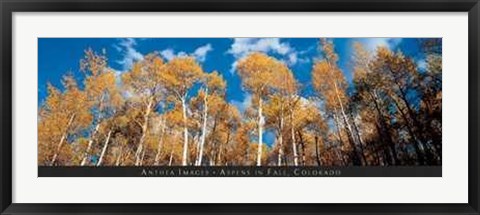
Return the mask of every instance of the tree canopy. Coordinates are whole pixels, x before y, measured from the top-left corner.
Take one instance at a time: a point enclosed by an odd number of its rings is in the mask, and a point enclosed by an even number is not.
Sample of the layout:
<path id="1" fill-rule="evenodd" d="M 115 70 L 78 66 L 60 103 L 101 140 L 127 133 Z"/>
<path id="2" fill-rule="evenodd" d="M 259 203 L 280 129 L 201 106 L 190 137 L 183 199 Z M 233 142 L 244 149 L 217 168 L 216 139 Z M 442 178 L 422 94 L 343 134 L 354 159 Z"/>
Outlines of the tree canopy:
<path id="1" fill-rule="evenodd" d="M 80 83 L 69 72 L 63 76 L 62 90 L 48 83 L 48 95 L 38 110 L 38 163 L 43 166 L 162 166 L 346 166 L 441 165 L 442 157 L 442 63 L 441 42 L 435 39 L 424 41 L 420 46 L 426 65 L 422 69 L 413 58 L 403 53 L 400 49 L 392 50 L 383 45 L 371 51 L 359 43 L 352 44 L 353 53 L 350 60 L 352 76 L 351 81 L 346 80 L 345 71 L 338 65 L 339 57 L 331 40 L 321 38 L 318 47 L 321 55 L 314 59 L 309 75 L 313 92 L 307 96 L 301 93 L 306 87 L 297 80 L 294 71 L 284 61 L 260 52 L 253 52 L 240 59 L 236 65 L 236 71 L 244 89 L 252 95 L 252 101 L 245 110 L 240 110 L 227 99 L 228 82 L 224 78 L 221 71 L 206 71 L 197 59 L 187 56 L 178 56 L 172 59 L 164 59 L 156 52 L 148 54 L 134 63 L 130 69 L 120 74 L 109 67 L 106 52 L 98 53 L 91 49 L 85 50 L 85 57 L 80 60 L 80 68 L 84 77 Z M 268 145 L 264 140 L 266 133 L 274 136 L 274 142 Z"/>

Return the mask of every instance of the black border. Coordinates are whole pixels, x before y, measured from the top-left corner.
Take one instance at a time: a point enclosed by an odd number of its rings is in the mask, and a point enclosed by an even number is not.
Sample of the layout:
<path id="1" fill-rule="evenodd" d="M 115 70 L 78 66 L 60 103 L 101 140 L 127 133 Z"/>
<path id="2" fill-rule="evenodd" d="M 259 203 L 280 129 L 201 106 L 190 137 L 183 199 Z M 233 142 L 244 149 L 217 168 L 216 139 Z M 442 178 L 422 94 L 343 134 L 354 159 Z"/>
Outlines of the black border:
<path id="1" fill-rule="evenodd" d="M 103 166 L 99 167 L 93 166 L 38 166 L 38 177 L 442 177 L 442 166 L 345 166 L 339 167 L 331 166 L 327 167 L 307 166 L 296 167 L 290 166 L 264 166 L 260 167 L 254 166 L 176 166 Z M 226 170 L 230 170 L 234 173 L 226 173 Z"/>
<path id="2" fill-rule="evenodd" d="M 479 146 L 479 91 L 480 77 L 478 73 L 480 68 L 479 59 L 479 19 L 480 5 L 479 0 L 327 0 L 194 0 L 39 0 L 0 0 L 1 16 L 0 68 L 0 110 L 0 210 L 1 214 L 432 214 L 480 214 L 479 201 L 480 150 Z M 196 12 L 233 12 L 237 11 L 260 12 L 278 12 L 285 11 L 300 12 L 317 11 L 340 12 L 346 11 L 367 12 L 388 12 L 435 11 L 454 12 L 459 11 L 468 12 L 468 36 L 469 100 L 468 113 L 469 117 L 468 170 L 468 204 L 462 204 L 28 204 L 12 203 L 12 77 L 12 13 L 21 11 L 70 12 L 92 11 L 101 12 L 147 12 L 160 11 L 171 12 L 175 11 Z"/>

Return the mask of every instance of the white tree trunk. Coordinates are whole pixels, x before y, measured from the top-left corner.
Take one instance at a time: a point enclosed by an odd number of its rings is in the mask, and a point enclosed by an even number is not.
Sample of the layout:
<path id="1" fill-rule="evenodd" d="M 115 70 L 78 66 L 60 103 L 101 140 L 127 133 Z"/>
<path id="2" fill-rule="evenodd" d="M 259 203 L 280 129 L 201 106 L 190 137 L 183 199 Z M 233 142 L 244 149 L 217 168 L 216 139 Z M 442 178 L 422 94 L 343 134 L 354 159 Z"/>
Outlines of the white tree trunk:
<path id="1" fill-rule="evenodd" d="M 281 166 L 282 164 L 282 158 L 284 153 L 283 152 L 283 142 L 282 144 L 283 140 L 281 139 L 283 139 L 280 135 L 279 138 L 279 147 L 278 151 L 277 166 Z"/>
<path id="2" fill-rule="evenodd" d="M 159 165 L 160 160 L 161 150 L 163 145 L 163 141 L 165 134 L 166 122 L 164 117 L 161 122 L 162 129 L 161 132 L 161 136 L 159 140 L 158 146 L 157 147 L 157 151 L 155 159 L 154 165 Z"/>
<path id="3" fill-rule="evenodd" d="M 291 118 L 291 134 L 292 148 L 294 159 L 294 166 L 298 166 L 298 155 L 297 151 L 295 135 L 294 128 L 294 121 L 293 123 L 294 118 L 293 114 L 293 110 L 292 109 Z"/>
<path id="4" fill-rule="evenodd" d="M 87 160 L 91 150 L 93 143 L 95 137 L 98 132 L 100 124 L 100 121 L 99 121 L 95 127 L 93 132 L 90 136 L 90 138 L 87 145 L 87 148 L 84 153 L 83 158 L 80 165 L 83 166 L 86 164 Z M 105 94 L 102 94 L 101 99 L 100 97 L 99 105 L 98 107 L 100 111 L 103 109 L 103 105 L 104 103 L 103 101 L 105 97 Z M 102 116 L 101 111 L 99 115 L 100 120 L 102 119 Z"/>
<path id="5" fill-rule="evenodd" d="M 120 166 L 121 160 L 122 155 L 123 157 L 123 147 L 121 147 L 120 149 L 120 153 L 119 151 L 117 157 L 115 164 L 116 166 Z"/>
<path id="6" fill-rule="evenodd" d="M 195 154 L 196 152 L 195 165 L 197 164 L 200 151 L 200 141 L 197 141 L 201 138 L 197 136 L 199 135 L 198 134 L 194 134 L 196 135 L 194 136 L 192 141 L 195 143 L 196 149 Z"/>
<path id="7" fill-rule="evenodd" d="M 173 157 L 173 150 L 172 148 L 170 155 L 168 166 L 171 166 L 172 165 Z"/>
<path id="8" fill-rule="evenodd" d="M 187 161 L 188 143 L 188 137 L 187 118 L 187 113 L 186 100 L 186 96 L 185 96 L 181 99 L 182 105 L 183 116 L 184 132 L 184 142 L 183 149 L 182 164 L 183 166 L 187 166 Z"/>
<path id="9" fill-rule="evenodd" d="M 135 155 L 136 160 L 135 165 L 135 166 L 139 166 L 142 158 L 143 146 L 145 141 L 148 125 L 149 117 L 153 104 L 153 97 L 149 98 L 148 102 L 144 116 L 144 121 L 142 127 L 142 135 L 139 142 Z"/>
<path id="10" fill-rule="evenodd" d="M 342 116 L 349 132 L 351 137 L 354 142 L 355 140 L 351 127 L 345 112 L 342 101 L 341 101 L 338 90 L 336 82 L 334 82 L 335 92 L 337 99 L 337 100 L 339 103 L 341 110 Z"/>
<path id="11" fill-rule="evenodd" d="M 83 166 L 85 165 L 91 150 L 91 148 L 93 144 L 94 136 L 95 138 L 96 134 L 98 131 L 100 124 L 98 123 L 95 127 L 95 128 L 88 143 L 87 147 L 84 153 L 83 158 L 81 162 L 81 166 Z"/>
<path id="12" fill-rule="evenodd" d="M 358 155 L 358 151 L 356 147 L 358 146 L 356 139 L 354 136 L 353 131 L 350 124 L 344 109 L 343 104 L 340 98 L 336 82 L 334 82 L 335 92 L 337 99 L 340 105 L 342 117 L 345 124 L 347 128 L 349 135 L 353 142 L 355 146 L 354 150 L 357 155 Z M 360 156 L 359 160 L 360 159 L 363 161 Z"/>
<path id="13" fill-rule="evenodd" d="M 202 160 L 204 147 L 206 135 L 206 131 L 208 114 L 208 104 L 207 100 L 208 94 L 208 89 L 207 87 L 205 91 L 204 104 L 203 123 L 202 129 L 202 133 L 200 145 L 200 149 L 198 159 L 196 163 L 197 166 L 199 166 L 202 164 Z"/>
<path id="14" fill-rule="evenodd" d="M 264 120 L 262 112 L 262 98 L 259 98 L 258 117 L 258 142 L 257 160 L 257 166 L 261 166 L 262 148 L 263 142 L 262 144 L 263 134 L 263 128 Z"/>
<path id="15" fill-rule="evenodd" d="M 69 128 L 70 128 L 71 124 L 72 124 L 76 114 L 72 114 L 67 124 L 65 131 L 60 140 L 57 146 L 56 152 L 54 154 L 50 163 L 50 164 L 52 167 L 55 163 L 57 159 L 64 142 L 67 136 Z"/>
<path id="16" fill-rule="evenodd" d="M 280 166 L 282 165 L 282 159 L 284 154 L 283 151 L 283 119 L 283 113 L 282 116 L 280 118 L 280 124 L 278 140 L 279 142 L 278 162 L 277 165 Z"/>
<path id="17" fill-rule="evenodd" d="M 96 166 L 100 166 L 102 162 L 108 147 L 109 142 L 111 135 L 112 131 L 110 130 L 108 133 L 107 137 L 105 141 L 104 146 L 102 150 L 101 154 L 97 163 Z"/>
<path id="18" fill-rule="evenodd" d="M 144 159 L 147 149 L 147 148 L 146 146 L 144 150 L 143 148 L 143 150 L 140 161 L 139 166 L 143 166 L 143 163 Z"/>

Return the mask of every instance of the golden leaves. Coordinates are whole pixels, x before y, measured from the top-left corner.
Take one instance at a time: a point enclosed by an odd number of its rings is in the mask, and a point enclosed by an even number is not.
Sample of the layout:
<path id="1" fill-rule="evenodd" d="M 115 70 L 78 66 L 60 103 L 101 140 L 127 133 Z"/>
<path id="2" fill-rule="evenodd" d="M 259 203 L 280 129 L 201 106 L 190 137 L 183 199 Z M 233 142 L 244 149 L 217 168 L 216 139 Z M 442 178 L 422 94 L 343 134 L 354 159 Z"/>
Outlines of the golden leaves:
<path id="1" fill-rule="evenodd" d="M 345 92 L 346 88 L 346 82 L 342 72 L 335 66 L 332 65 L 326 61 L 319 61 L 314 64 L 312 71 L 312 83 L 315 89 L 321 96 L 325 101 L 328 108 L 340 108 L 340 103 L 344 104 L 346 101 L 346 96 Z"/>
<path id="2" fill-rule="evenodd" d="M 227 84 L 225 80 L 223 79 L 222 75 L 217 72 L 218 71 L 213 71 L 213 72 L 206 74 L 205 73 L 205 77 L 206 87 L 208 87 L 209 91 L 219 93 L 223 93 L 223 92 L 225 89 Z"/>
<path id="3" fill-rule="evenodd" d="M 158 87 L 160 86 L 159 77 L 161 73 L 164 66 L 163 61 L 160 57 L 155 54 L 151 54 L 146 56 L 143 60 L 135 63 L 129 71 L 122 74 L 122 82 L 125 86 L 125 88 L 135 95 L 147 97 L 152 96 L 158 96 Z"/>
<path id="4" fill-rule="evenodd" d="M 326 38 L 322 38 L 320 39 L 321 49 L 322 53 L 323 51 L 324 57 L 328 62 L 332 64 L 336 64 L 338 60 L 338 56 L 335 51 L 334 47 L 333 42 L 328 41 Z"/>
<path id="5" fill-rule="evenodd" d="M 64 91 L 48 84 L 48 96 L 40 109 L 38 123 L 39 163 L 48 164 L 62 136 L 67 135 L 65 147 L 60 150 L 59 165 L 76 164 L 89 141 L 94 139 L 94 145 L 105 140 L 107 133 L 112 132 L 112 138 L 104 161 L 105 165 L 132 165 L 136 163 L 135 153 L 142 138 L 145 148 L 140 152 L 144 165 L 151 165 L 158 157 L 160 165 L 178 165 L 182 163 L 183 140 L 186 140 L 189 164 L 196 159 L 199 150 L 195 147 L 201 142 L 201 135 L 205 134 L 205 161 L 211 165 L 254 165 L 257 157 L 259 130 L 263 130 L 264 135 L 275 133 L 273 146 L 262 145 L 262 164 L 275 165 L 280 148 L 278 143 L 282 141 L 284 160 L 292 160 L 293 149 L 289 146 L 298 147 L 299 155 L 305 156 L 307 166 L 320 161 L 327 165 L 349 165 L 354 147 L 347 142 L 354 142 L 359 146 L 366 146 L 368 161 L 374 152 L 386 157 L 381 147 L 387 144 L 383 137 L 391 137 L 396 148 L 407 143 L 415 136 L 428 139 L 428 134 L 419 133 L 431 127 L 441 131 L 441 87 L 442 57 L 437 53 L 428 53 L 423 69 L 411 58 L 399 51 L 394 52 L 387 47 L 378 47 L 372 54 L 359 43 L 354 43 L 353 74 L 353 83 L 347 83 L 343 70 L 337 64 L 339 57 L 331 40 L 321 39 L 319 48 L 324 58 L 313 63 L 311 70 L 311 82 L 301 86 L 288 66 L 280 60 L 263 53 L 252 53 L 239 60 L 236 69 L 243 85 L 251 94 L 252 99 L 242 113 L 227 98 L 227 82 L 219 71 L 204 72 L 201 65 L 192 57 L 178 57 L 165 62 L 157 53 L 150 53 L 134 64 L 130 70 L 119 74 L 108 66 L 105 53 L 99 54 L 88 48 L 79 64 L 85 76 L 84 83 L 78 83 L 74 76 L 68 75 L 63 78 Z M 310 88 L 310 84 L 317 95 L 306 98 L 302 90 Z M 91 129 L 100 124 L 99 135 L 91 137 Z M 410 103 L 407 96 L 418 95 L 418 102 Z M 406 134 L 409 126 L 419 134 Z M 97 153 L 100 147 L 96 145 L 91 153 Z M 75 116 L 71 126 L 67 126 L 72 116 Z M 263 114 L 259 115 L 260 101 Z M 410 117 L 408 107 L 412 113 Z"/>
<path id="6" fill-rule="evenodd" d="M 80 70 L 86 73 L 91 73 L 88 75 L 96 76 L 106 71 L 107 65 L 107 59 L 105 55 L 105 53 L 101 55 L 95 53 L 91 48 L 87 48 L 89 49 L 85 50 L 85 54 L 84 58 L 80 62 Z"/>
<path id="7" fill-rule="evenodd" d="M 237 67 L 238 72 L 242 80 L 243 85 L 259 96 L 264 96 L 276 90 L 280 91 L 283 90 L 291 92 L 295 90 L 295 82 L 292 74 L 286 65 L 270 56 L 260 53 L 252 53 L 239 61 Z"/>
<path id="8" fill-rule="evenodd" d="M 163 86 L 169 90 L 174 91 L 181 95 L 185 94 L 189 88 L 201 78 L 204 74 L 202 69 L 200 65 L 196 62 L 195 58 L 189 57 L 180 57 L 178 58 L 174 58 L 163 67 L 159 75 L 160 82 L 164 85 Z"/>

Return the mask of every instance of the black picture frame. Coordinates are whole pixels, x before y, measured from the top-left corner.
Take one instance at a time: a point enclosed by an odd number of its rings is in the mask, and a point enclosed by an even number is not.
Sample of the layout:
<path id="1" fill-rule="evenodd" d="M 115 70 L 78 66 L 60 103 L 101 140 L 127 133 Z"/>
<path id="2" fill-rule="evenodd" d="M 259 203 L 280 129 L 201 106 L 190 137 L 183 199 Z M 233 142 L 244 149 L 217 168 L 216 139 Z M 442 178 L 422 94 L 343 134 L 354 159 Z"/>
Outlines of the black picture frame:
<path id="1" fill-rule="evenodd" d="M 1 16 L 0 42 L 1 52 L 0 65 L 1 69 L 0 78 L 0 127 L 0 214 L 7 214 L 480 214 L 479 199 L 480 150 L 479 145 L 479 77 L 479 44 L 480 4 L 478 0 L 337 0 L 144 0 L 140 1 L 126 0 L 0 0 Z M 44 12 L 129 12 L 178 11 L 191 12 L 196 11 L 215 12 L 219 11 L 228 12 L 281 12 L 285 11 L 300 12 L 326 11 L 331 12 L 413 12 L 417 11 L 434 12 L 468 12 L 468 69 L 469 99 L 468 114 L 469 118 L 468 127 L 469 138 L 468 147 L 468 203 L 464 204 L 30 204 L 12 203 L 12 110 L 12 16 L 14 12 Z"/>

